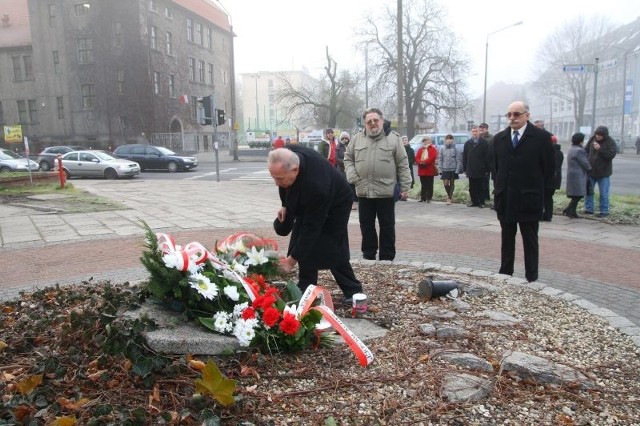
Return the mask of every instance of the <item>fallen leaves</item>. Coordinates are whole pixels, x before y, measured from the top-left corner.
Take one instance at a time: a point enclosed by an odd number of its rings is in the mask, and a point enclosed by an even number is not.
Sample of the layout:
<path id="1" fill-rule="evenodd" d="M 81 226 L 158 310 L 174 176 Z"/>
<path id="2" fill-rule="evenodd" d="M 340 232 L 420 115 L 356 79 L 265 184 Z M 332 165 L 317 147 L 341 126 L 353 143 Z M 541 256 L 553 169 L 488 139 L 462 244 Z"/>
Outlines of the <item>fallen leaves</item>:
<path id="1" fill-rule="evenodd" d="M 202 371 L 202 379 L 195 379 L 196 392 L 202 395 L 209 395 L 224 406 L 232 405 L 235 401 L 233 395 L 236 388 L 236 382 L 237 381 L 225 378 L 215 363 L 210 359 Z"/>
<path id="2" fill-rule="evenodd" d="M 22 380 L 17 383 L 18 388 L 23 395 L 29 395 L 36 387 L 42 383 L 43 375 L 39 374 L 40 375 L 33 375 L 26 378 Z"/>

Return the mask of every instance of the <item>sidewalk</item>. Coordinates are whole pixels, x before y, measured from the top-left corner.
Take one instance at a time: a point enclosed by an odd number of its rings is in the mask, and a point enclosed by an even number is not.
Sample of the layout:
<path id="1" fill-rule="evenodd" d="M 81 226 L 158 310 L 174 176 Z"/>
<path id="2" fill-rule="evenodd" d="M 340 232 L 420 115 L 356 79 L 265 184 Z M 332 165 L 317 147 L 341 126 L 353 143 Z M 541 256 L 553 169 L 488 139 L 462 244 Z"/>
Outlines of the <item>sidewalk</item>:
<path id="1" fill-rule="evenodd" d="M 84 214 L 57 214 L 0 204 L 0 298 L 14 297 L 21 290 L 58 283 L 66 284 L 105 279 L 117 282 L 142 279 L 147 276 L 139 261 L 143 246 L 143 233 L 138 220 L 143 219 L 156 231 L 171 233 L 179 245 L 196 240 L 208 247 L 232 233 L 242 230 L 276 239 L 285 250 L 289 238 L 277 237 L 272 228 L 272 222 L 279 206 L 276 187 L 271 181 L 241 181 L 216 182 L 192 180 L 170 181 L 146 181 L 142 178 L 127 181 L 73 180 L 75 186 L 123 203 L 130 209 Z M 570 220 L 557 215 L 551 223 L 540 223 L 540 282 L 591 302 L 629 320 L 620 324 L 640 335 L 640 227 L 610 225 L 595 219 Z M 494 273 L 498 270 L 500 255 L 500 229 L 493 210 L 472 208 L 457 204 L 448 206 L 443 203 L 420 203 L 409 201 L 397 204 L 397 261 L 416 261 Z M 351 217 L 349 233 L 353 259 L 361 259 L 357 211 Z M 515 277 L 524 277 L 521 244 L 518 240 Z M 234 161 L 227 154 L 223 162 Z"/>

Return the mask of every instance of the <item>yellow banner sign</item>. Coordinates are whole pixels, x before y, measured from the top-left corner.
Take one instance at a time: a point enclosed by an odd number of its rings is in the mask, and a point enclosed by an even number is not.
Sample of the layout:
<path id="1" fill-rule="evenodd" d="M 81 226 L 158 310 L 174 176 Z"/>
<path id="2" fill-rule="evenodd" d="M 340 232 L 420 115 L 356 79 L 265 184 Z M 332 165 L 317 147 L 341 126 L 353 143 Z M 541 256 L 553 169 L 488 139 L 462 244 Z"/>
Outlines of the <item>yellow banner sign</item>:
<path id="1" fill-rule="evenodd" d="M 4 138 L 6 143 L 18 143 L 22 142 L 22 132 L 21 125 L 17 125 L 13 126 L 4 126 Z"/>

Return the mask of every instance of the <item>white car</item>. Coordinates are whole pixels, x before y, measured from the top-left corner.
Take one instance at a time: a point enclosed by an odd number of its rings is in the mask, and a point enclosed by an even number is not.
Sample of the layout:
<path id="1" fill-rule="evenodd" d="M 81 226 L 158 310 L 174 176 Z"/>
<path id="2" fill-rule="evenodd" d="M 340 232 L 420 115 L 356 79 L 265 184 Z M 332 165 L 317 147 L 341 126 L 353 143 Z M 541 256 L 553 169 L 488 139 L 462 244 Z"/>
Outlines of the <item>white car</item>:
<path id="1" fill-rule="evenodd" d="M 34 171 L 38 171 L 39 167 L 37 162 L 30 160 L 19 155 L 8 149 L 0 149 L 0 172 L 25 172 L 29 170 Z"/>
<path id="2" fill-rule="evenodd" d="M 62 166 L 67 178 L 74 177 L 97 177 L 109 179 L 117 179 L 123 177 L 133 177 L 140 174 L 141 169 L 138 163 L 116 157 L 103 151 L 93 150 L 85 150 L 81 151 L 73 151 L 66 154 L 62 157 Z"/>

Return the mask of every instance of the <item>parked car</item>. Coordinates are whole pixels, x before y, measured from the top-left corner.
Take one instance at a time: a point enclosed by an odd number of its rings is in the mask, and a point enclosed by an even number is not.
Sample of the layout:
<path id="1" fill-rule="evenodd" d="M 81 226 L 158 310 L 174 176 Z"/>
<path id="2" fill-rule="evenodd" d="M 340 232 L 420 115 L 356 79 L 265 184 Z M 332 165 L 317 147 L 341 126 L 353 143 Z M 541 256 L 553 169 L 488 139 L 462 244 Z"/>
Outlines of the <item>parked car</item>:
<path id="1" fill-rule="evenodd" d="M 46 171 L 52 170 L 54 167 L 54 163 L 58 155 L 63 155 L 69 152 L 81 150 L 86 149 L 81 146 L 51 146 L 43 149 L 36 160 L 41 170 Z"/>
<path id="2" fill-rule="evenodd" d="M 300 145 L 315 149 L 316 151 L 319 143 L 322 142 L 324 133 L 323 130 L 315 130 L 311 132 L 300 141 Z"/>
<path id="3" fill-rule="evenodd" d="M 21 171 L 25 172 L 29 170 L 33 171 L 37 171 L 39 167 L 37 163 L 32 160 L 23 157 L 8 149 L 0 149 L 0 172 L 10 172 Z"/>
<path id="4" fill-rule="evenodd" d="M 425 136 L 430 136 L 435 143 L 437 148 L 444 146 L 445 142 L 445 138 L 448 133 L 428 133 L 424 134 L 417 134 L 409 141 L 409 145 L 413 148 L 415 152 L 422 146 L 422 141 Z M 463 151 L 465 142 L 470 138 L 469 134 L 465 133 L 451 133 L 454 137 L 454 142 L 458 150 Z"/>
<path id="5" fill-rule="evenodd" d="M 164 147 L 141 144 L 128 144 L 117 147 L 113 153 L 116 157 L 130 160 L 138 163 L 142 171 L 149 169 L 166 169 L 171 172 L 182 171 L 186 171 L 197 167 L 198 161 L 195 156 L 181 155 L 174 152 Z"/>
<path id="6" fill-rule="evenodd" d="M 118 158 L 103 151 L 95 150 L 84 150 L 82 151 L 72 151 L 62 156 L 62 166 L 67 178 L 76 177 L 96 177 L 110 179 L 115 179 L 125 177 L 133 177 L 140 174 L 140 166 L 135 162 Z"/>

